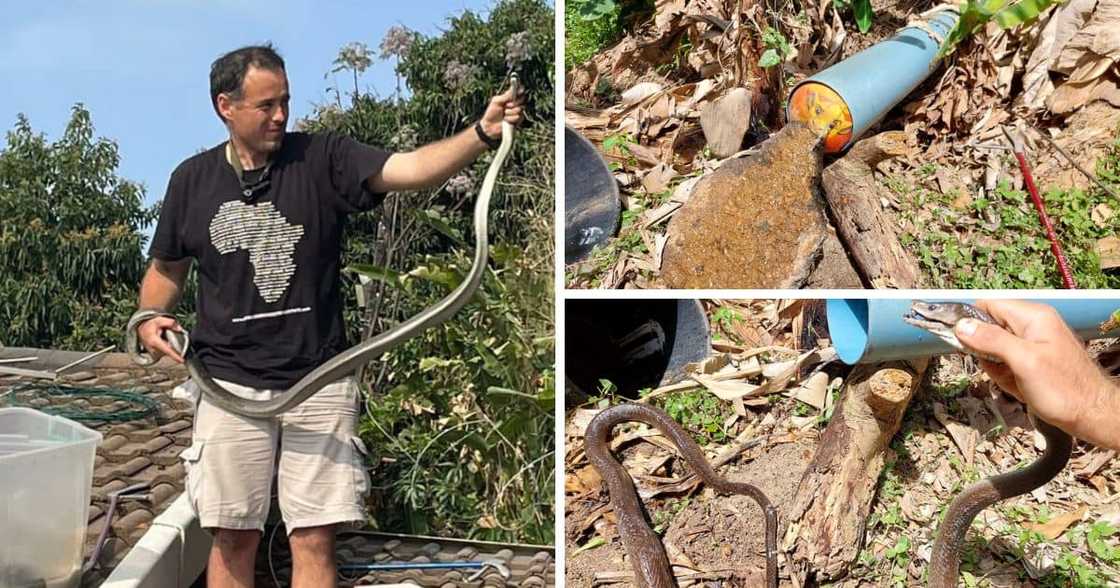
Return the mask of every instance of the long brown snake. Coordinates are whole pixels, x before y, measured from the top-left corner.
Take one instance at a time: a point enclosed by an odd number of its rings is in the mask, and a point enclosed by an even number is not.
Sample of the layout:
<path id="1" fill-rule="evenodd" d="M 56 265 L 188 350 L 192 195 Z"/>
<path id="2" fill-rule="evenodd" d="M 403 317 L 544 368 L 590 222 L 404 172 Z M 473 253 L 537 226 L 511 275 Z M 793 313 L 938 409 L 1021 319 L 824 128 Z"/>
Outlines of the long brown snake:
<path id="1" fill-rule="evenodd" d="M 705 458 L 700 448 L 684 429 L 663 411 L 647 405 L 629 403 L 614 406 L 602 411 L 589 423 L 585 435 L 585 448 L 589 461 L 606 483 L 612 507 L 616 516 L 619 535 L 630 559 L 638 586 L 656 588 L 673 588 L 677 585 L 665 550 L 658 535 L 651 529 L 643 515 L 643 508 L 631 476 L 610 452 L 609 439 L 614 426 L 623 422 L 638 421 L 656 428 L 674 444 L 689 467 L 710 487 L 723 494 L 746 494 L 762 508 L 765 517 L 766 571 L 768 588 L 777 588 L 777 512 L 763 492 L 751 484 L 731 482 L 719 476 Z"/>
<path id="2" fill-rule="evenodd" d="M 1037 417 L 1032 413 L 1028 413 L 1030 420 L 1046 440 L 1046 448 L 1042 456 L 1026 468 L 997 475 L 978 482 L 965 489 L 951 503 L 936 537 L 932 552 L 928 584 L 929 588 L 956 588 L 958 579 L 961 549 L 967 532 L 975 516 L 984 509 L 996 503 L 1031 491 L 1049 482 L 1066 466 L 1072 452 L 1073 440 L 1070 435 Z M 904 321 L 934 333 L 958 349 L 963 348 L 952 332 L 952 328 L 960 318 L 970 317 L 997 325 L 992 317 L 973 306 L 961 303 L 929 303 L 915 301 Z"/>

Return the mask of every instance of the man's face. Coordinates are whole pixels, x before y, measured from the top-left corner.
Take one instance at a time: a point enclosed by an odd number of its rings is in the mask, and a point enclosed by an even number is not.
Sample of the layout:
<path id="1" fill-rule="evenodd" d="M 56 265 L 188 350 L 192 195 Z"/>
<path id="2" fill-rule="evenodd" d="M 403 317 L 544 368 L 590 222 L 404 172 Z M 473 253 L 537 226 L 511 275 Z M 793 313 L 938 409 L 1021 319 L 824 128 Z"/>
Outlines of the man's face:
<path id="1" fill-rule="evenodd" d="M 266 69 L 250 66 L 244 77 L 240 99 L 235 100 L 224 94 L 219 95 L 218 102 L 219 110 L 226 119 L 232 134 L 254 151 L 270 154 L 280 148 L 285 131 L 289 112 L 289 95 L 287 78 L 285 72 Z"/>

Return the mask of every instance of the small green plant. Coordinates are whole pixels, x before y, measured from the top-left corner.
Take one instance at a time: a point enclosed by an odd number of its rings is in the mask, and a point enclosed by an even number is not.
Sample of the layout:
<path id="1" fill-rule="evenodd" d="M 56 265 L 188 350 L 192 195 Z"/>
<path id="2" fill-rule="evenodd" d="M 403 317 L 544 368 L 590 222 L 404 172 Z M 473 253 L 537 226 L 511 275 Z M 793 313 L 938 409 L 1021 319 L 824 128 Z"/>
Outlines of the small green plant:
<path id="1" fill-rule="evenodd" d="M 695 389 L 665 396 L 661 400 L 662 408 L 675 420 L 691 432 L 701 446 L 714 442 L 721 442 L 727 440 L 727 435 L 723 430 L 723 422 L 726 417 L 725 408 L 718 398 L 704 390 Z"/>
<path id="2" fill-rule="evenodd" d="M 973 199 L 967 206 L 947 204 L 944 197 L 932 197 L 926 190 L 913 188 L 896 176 L 883 180 L 905 206 L 903 213 L 913 228 L 900 236 L 900 242 L 913 252 L 931 287 L 970 289 L 1008 288 L 1052 288 L 1060 285 L 1061 279 L 1034 206 L 1025 192 L 1013 189 L 1005 179 L 982 198 Z M 1094 219 L 1092 210 L 1102 204 L 1114 210 L 1120 210 L 1120 200 L 1096 186 L 1084 189 L 1051 186 L 1042 194 L 1045 204 L 1078 285 L 1085 288 L 1120 288 L 1120 275 L 1102 270 L 1095 245 L 1098 240 L 1120 232 L 1120 215 Z M 1120 177 L 1120 147 L 1115 143 L 1097 163 L 1097 177 L 1115 190 L 1120 184 L 1109 178 Z"/>
<path id="3" fill-rule="evenodd" d="M 961 377 L 954 381 L 943 385 L 936 385 L 932 387 L 935 394 L 939 397 L 946 400 L 956 398 L 966 391 L 967 391 L 971 384 L 971 380 L 967 377 Z"/>
<path id="4" fill-rule="evenodd" d="M 1054 572 L 1042 579 L 1041 585 L 1047 587 L 1068 587 L 1083 588 L 1106 586 L 1105 578 L 1092 566 L 1088 564 L 1078 556 L 1068 551 L 1063 551 L 1061 555 L 1056 559 Z"/>
<path id="5" fill-rule="evenodd" d="M 743 318 L 731 308 L 725 306 L 721 306 L 715 310 L 712 317 L 724 330 L 731 331 L 736 323 L 743 322 Z"/>
<path id="6" fill-rule="evenodd" d="M 598 50 L 619 38 L 623 34 L 620 19 L 620 8 L 614 0 L 569 0 L 565 5 L 565 67 L 569 68 L 583 63 L 590 59 Z"/>
<path id="7" fill-rule="evenodd" d="M 887 558 L 893 561 L 895 565 L 904 568 L 908 565 L 910 560 L 909 551 L 911 544 L 909 539 L 904 534 L 898 538 L 895 545 L 887 550 L 885 554 Z"/>
<path id="8" fill-rule="evenodd" d="M 1090 526 L 1085 538 L 1086 543 L 1095 557 L 1101 560 L 1115 565 L 1120 564 L 1120 547 L 1109 545 L 1108 538 L 1116 534 L 1119 530 L 1106 522 L 1097 522 Z"/>
<path id="9" fill-rule="evenodd" d="M 869 31 L 871 27 L 874 14 L 870 0 L 833 0 L 834 6 L 839 10 L 851 8 L 856 25 L 861 33 L 865 33 Z"/>
<path id="10" fill-rule="evenodd" d="M 603 141 L 602 145 L 605 152 L 609 153 L 617 150 L 618 153 L 630 156 L 631 152 L 629 146 L 635 142 L 628 134 L 622 133 L 615 133 L 606 137 Z"/>
<path id="11" fill-rule="evenodd" d="M 793 49 L 783 34 L 778 30 L 768 26 L 762 34 L 762 38 L 763 44 L 766 48 L 760 58 L 758 64 L 760 67 L 769 68 L 780 64 L 793 53 Z"/>
<path id="12" fill-rule="evenodd" d="M 1034 22 L 1046 8 L 1053 4 L 1060 3 L 1061 0 L 1020 0 L 1013 2 L 1006 0 L 967 0 L 961 5 L 959 20 L 946 36 L 939 51 L 939 58 L 951 54 L 960 43 L 993 20 L 1004 30 Z"/>
<path id="13" fill-rule="evenodd" d="M 660 535 L 667 529 L 674 518 L 690 504 L 690 498 L 682 498 L 680 499 L 670 500 L 665 507 L 654 512 L 652 516 L 654 527 L 654 532 Z"/>

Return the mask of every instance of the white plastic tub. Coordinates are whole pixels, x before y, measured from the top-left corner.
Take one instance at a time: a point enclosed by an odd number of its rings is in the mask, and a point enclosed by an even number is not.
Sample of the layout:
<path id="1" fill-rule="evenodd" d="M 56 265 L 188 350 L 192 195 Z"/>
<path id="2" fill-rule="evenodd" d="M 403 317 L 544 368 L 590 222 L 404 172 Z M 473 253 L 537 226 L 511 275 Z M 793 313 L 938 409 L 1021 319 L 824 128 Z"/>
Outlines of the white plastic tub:
<path id="1" fill-rule="evenodd" d="M 90 500 L 95 452 L 102 435 L 74 421 L 26 408 L 0 408 L 0 538 L 0 588 L 71 588 L 79 583 Z"/>

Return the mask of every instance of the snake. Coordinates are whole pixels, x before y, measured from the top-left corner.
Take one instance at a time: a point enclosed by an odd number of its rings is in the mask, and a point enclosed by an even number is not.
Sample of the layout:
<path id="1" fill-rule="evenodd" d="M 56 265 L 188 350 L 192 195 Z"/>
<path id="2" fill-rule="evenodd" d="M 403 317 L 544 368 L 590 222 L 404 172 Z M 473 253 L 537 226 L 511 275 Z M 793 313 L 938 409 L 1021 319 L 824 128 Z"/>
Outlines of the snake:
<path id="1" fill-rule="evenodd" d="M 196 355 L 189 352 L 189 333 L 165 330 L 164 335 L 170 344 L 185 360 L 187 371 L 209 402 L 229 412 L 252 418 L 269 418 L 277 416 L 299 405 L 325 386 L 347 375 L 430 328 L 445 322 L 467 303 L 479 287 L 487 266 L 488 252 L 488 216 L 491 196 L 499 173 L 511 149 L 514 136 L 514 126 L 503 119 L 501 142 L 487 170 L 473 213 L 475 248 L 471 267 L 466 277 L 452 292 L 414 316 L 386 331 L 346 349 L 308 373 L 287 390 L 268 400 L 249 400 L 233 394 L 213 379 Z M 137 340 L 137 327 L 146 317 L 174 315 L 153 310 L 141 310 L 134 314 L 126 330 L 126 350 L 135 363 L 146 366 L 156 362 Z M 510 84 L 514 97 L 519 93 L 519 80 L 515 73 L 510 75 Z"/>
<path id="2" fill-rule="evenodd" d="M 1027 411 L 1030 421 L 1046 440 L 1046 447 L 1041 457 L 1025 468 L 996 475 L 972 484 L 953 499 L 938 530 L 932 551 L 928 582 L 929 588 L 956 588 L 958 579 L 961 549 L 967 532 L 976 516 L 984 509 L 998 502 L 1033 491 L 1053 479 L 1069 462 L 1074 440 L 1069 434 L 1039 418 L 1033 412 Z M 957 321 L 969 317 L 997 326 L 998 322 L 985 312 L 969 304 L 954 302 L 932 302 L 914 301 L 903 319 L 907 323 L 929 331 L 958 350 L 970 353 L 952 332 Z"/>
<path id="3" fill-rule="evenodd" d="M 732 482 L 719 476 L 704 456 L 699 446 L 679 424 L 663 411 L 652 406 L 635 403 L 624 403 L 605 409 L 595 416 L 588 424 L 585 435 L 585 450 L 589 461 L 605 483 L 610 497 L 610 504 L 616 516 L 619 535 L 630 559 L 637 585 L 646 588 L 673 588 L 677 585 L 664 546 L 643 515 L 643 507 L 636 490 L 633 480 L 627 471 L 613 456 L 609 448 L 610 435 L 615 425 L 625 422 L 638 421 L 656 428 L 674 444 L 689 467 L 710 487 L 721 494 L 744 494 L 752 498 L 761 508 L 765 517 L 765 536 L 767 587 L 777 588 L 777 510 L 762 491 L 751 484 Z"/>

